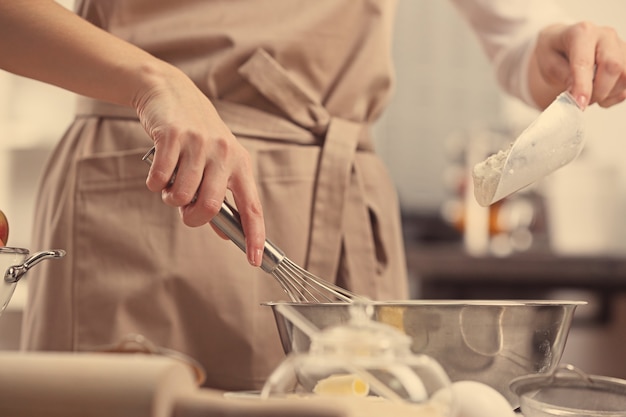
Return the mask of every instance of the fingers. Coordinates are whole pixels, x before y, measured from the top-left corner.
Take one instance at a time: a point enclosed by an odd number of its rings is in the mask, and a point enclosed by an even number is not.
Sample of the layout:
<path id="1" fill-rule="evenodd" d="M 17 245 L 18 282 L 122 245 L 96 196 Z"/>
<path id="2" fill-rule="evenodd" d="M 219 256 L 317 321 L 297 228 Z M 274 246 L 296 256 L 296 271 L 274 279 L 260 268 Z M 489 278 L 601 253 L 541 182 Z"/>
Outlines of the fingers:
<path id="1" fill-rule="evenodd" d="M 193 202 L 196 197 L 197 190 L 202 180 L 206 162 L 204 147 L 200 138 L 196 139 L 188 140 L 178 154 L 178 159 L 175 164 L 175 173 L 170 178 L 170 182 L 166 188 L 162 189 L 162 198 L 165 203 L 171 206 L 178 207 L 185 206 Z"/>
<path id="2" fill-rule="evenodd" d="M 256 186 L 251 175 L 234 177 L 231 186 L 236 206 L 238 207 L 242 225 L 246 239 L 246 252 L 249 263 L 255 266 L 260 266 L 262 262 L 265 240 L 265 233 L 264 218 L 261 204 L 256 190 Z M 245 171 L 250 170 L 249 161 L 241 168 Z"/>
<path id="3" fill-rule="evenodd" d="M 569 64 L 570 75 L 569 78 L 569 91 L 576 100 L 581 108 L 585 109 L 590 102 L 593 89 L 593 85 L 596 47 L 598 43 L 598 34 L 595 27 L 588 23 L 584 22 L 573 26 L 566 32 L 564 37 L 565 51 Z"/>
<path id="4" fill-rule="evenodd" d="M 592 97 L 590 102 L 596 102 L 603 107 L 608 107 L 622 102 L 626 97 L 626 44 L 620 40 L 614 30 L 606 28 L 605 33 L 607 34 L 605 42 L 599 43 L 596 56 L 597 70 L 595 77 Z"/>
<path id="5" fill-rule="evenodd" d="M 229 131 L 224 131 L 190 153 L 194 156 L 181 154 L 179 165 L 179 172 L 175 181 L 170 190 L 164 193 L 164 201 L 168 204 L 181 207 L 185 206 L 182 211 L 184 224 L 193 227 L 197 227 L 207 223 L 219 212 L 232 176 L 242 175 L 252 177 L 252 170 L 243 172 L 239 169 L 240 161 L 249 157 L 246 151 Z M 186 194 L 191 190 L 191 195 Z"/>
<path id="6" fill-rule="evenodd" d="M 164 140 L 157 143 L 152 158 L 151 168 L 146 181 L 147 187 L 152 191 L 161 192 L 163 201 L 170 206 L 181 207 L 188 205 L 195 201 L 198 188 L 203 176 L 204 164 L 203 153 L 200 146 L 188 146 L 181 149 L 180 141 L 174 140 Z M 201 223 L 190 221 L 190 226 L 195 226 L 206 223 L 206 221 Z"/>
<path id="7" fill-rule="evenodd" d="M 183 221 L 190 226 L 199 226 L 213 218 L 219 212 L 227 188 L 232 191 L 239 214 L 246 242 L 246 253 L 248 261 L 251 265 L 261 266 L 265 241 L 265 229 L 262 208 L 253 177 L 250 159 L 244 148 L 238 144 L 231 151 L 238 151 L 237 162 L 232 170 L 225 168 L 222 159 L 218 159 L 213 164 L 208 164 L 205 170 L 204 177 L 197 192 L 197 197 L 194 202 L 182 208 Z M 217 231 L 221 237 L 225 237 L 223 233 Z"/>
<path id="8" fill-rule="evenodd" d="M 178 207 L 184 224 L 193 227 L 201 226 L 211 221 L 219 211 L 229 188 L 232 192 L 239 211 L 246 240 L 248 259 L 254 265 L 260 265 L 265 241 L 265 232 L 262 210 L 251 167 L 250 156 L 221 119 L 212 104 L 183 73 L 177 70 L 172 70 L 140 92 L 136 101 L 137 113 L 144 128 L 154 141 L 156 149 L 146 183 L 152 192 L 161 192 L 163 201 L 170 206 Z"/>
<path id="9" fill-rule="evenodd" d="M 623 75 L 625 65 L 621 42 L 613 30 L 606 28 L 598 43 L 596 50 L 596 64 L 597 68 L 593 85 L 593 93 L 591 97 L 591 102 L 602 102 L 608 99 L 611 94 L 620 83 L 620 79 Z"/>
<path id="10" fill-rule="evenodd" d="M 158 135 L 155 138 L 155 151 L 152 157 L 152 163 L 146 181 L 147 188 L 151 191 L 158 192 L 170 186 L 174 176 L 178 162 L 178 157 L 180 150 L 177 141 L 162 141 L 157 139 Z"/>
<path id="11" fill-rule="evenodd" d="M 559 80 L 564 80 L 569 90 L 583 110 L 590 104 L 597 103 L 605 108 L 624 101 L 626 97 L 626 44 L 619 37 L 614 29 L 606 27 L 599 27 L 587 22 L 581 22 L 568 26 L 558 26 L 542 33 L 544 49 L 537 49 L 543 55 L 539 58 L 542 62 L 544 77 L 549 84 L 556 84 Z M 558 62 L 558 56 L 563 57 L 568 63 L 568 75 L 564 76 L 562 67 Z"/>
<path id="12" fill-rule="evenodd" d="M 227 189 L 232 191 L 240 216 L 242 226 L 246 240 L 246 252 L 249 263 L 254 266 L 261 266 L 265 241 L 265 231 L 263 214 L 254 179 L 249 154 L 230 133 L 227 137 L 211 141 L 210 145 L 198 146 L 190 146 L 191 151 L 183 146 L 178 155 L 178 161 L 171 154 L 158 158 L 165 153 L 162 149 L 176 149 L 177 147 L 161 147 L 156 150 L 148 181 L 159 191 L 160 184 L 166 183 L 161 190 L 163 201 L 167 204 L 179 208 L 182 220 L 187 226 L 196 227 L 206 224 L 220 211 Z M 214 227 L 220 237 L 227 238 L 224 234 Z M 159 170 L 159 166 L 166 167 Z M 167 182 L 163 179 L 170 178 Z"/>
<path id="13" fill-rule="evenodd" d="M 191 201 L 184 201 L 185 208 L 181 211 L 183 216 L 183 220 L 186 225 L 193 227 L 197 227 L 207 223 L 218 213 L 224 200 L 227 189 L 228 181 L 232 173 L 225 164 L 225 156 L 213 150 L 209 149 L 206 156 L 203 159 L 203 170 L 195 183 L 194 193 L 196 197 Z"/>

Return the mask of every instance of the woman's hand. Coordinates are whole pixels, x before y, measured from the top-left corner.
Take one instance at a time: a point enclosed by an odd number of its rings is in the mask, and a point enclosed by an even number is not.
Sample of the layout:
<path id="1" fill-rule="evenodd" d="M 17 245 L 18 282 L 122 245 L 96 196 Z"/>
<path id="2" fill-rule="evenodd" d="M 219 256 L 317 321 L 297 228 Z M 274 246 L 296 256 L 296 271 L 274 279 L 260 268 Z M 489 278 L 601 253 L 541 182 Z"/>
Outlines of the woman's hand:
<path id="1" fill-rule="evenodd" d="M 0 0 L 0 68 L 101 100 L 135 108 L 146 130 L 155 142 L 156 152 L 147 182 L 149 190 L 162 192 L 164 202 L 180 208 L 184 223 L 190 226 L 199 226 L 208 222 L 219 211 L 227 189 L 232 190 L 246 238 L 247 253 L 250 263 L 258 266 L 261 262 L 265 238 L 263 214 L 253 177 L 249 156 L 221 120 L 211 103 L 181 71 L 138 48 L 106 32 L 82 19 L 56 2 L 44 0 L 21 2 Z M 178 172 L 174 184 L 168 188 L 168 183 L 176 168 Z M 197 193 L 197 201 L 191 202 Z"/>
<path id="2" fill-rule="evenodd" d="M 588 22 L 581 22 L 570 25 L 553 25 L 545 28 L 539 33 L 535 50 L 530 62 L 529 83 L 533 98 L 540 107 L 544 108 L 561 92 L 567 90 L 575 97 L 579 105 L 584 109 L 590 104 L 597 103 L 604 108 L 623 102 L 626 97 L 626 44 L 619 37 L 614 29 L 606 27 L 600 27 Z"/>
<path id="3" fill-rule="evenodd" d="M 152 68 L 147 69 L 146 77 L 153 80 L 145 91 L 140 91 L 133 102 L 144 128 L 154 140 L 156 151 L 146 183 L 150 191 L 161 192 L 164 203 L 179 208 L 184 223 L 189 226 L 196 227 L 207 223 L 219 212 L 227 190 L 231 190 L 239 213 L 246 238 L 246 251 L 249 262 L 258 267 L 261 263 L 265 238 L 264 220 L 260 201 L 255 184 L 249 155 L 221 119 L 211 103 L 183 73 L 172 67 L 159 67 L 156 71 Z M 168 185 L 175 171 L 176 175 L 173 184 Z"/>

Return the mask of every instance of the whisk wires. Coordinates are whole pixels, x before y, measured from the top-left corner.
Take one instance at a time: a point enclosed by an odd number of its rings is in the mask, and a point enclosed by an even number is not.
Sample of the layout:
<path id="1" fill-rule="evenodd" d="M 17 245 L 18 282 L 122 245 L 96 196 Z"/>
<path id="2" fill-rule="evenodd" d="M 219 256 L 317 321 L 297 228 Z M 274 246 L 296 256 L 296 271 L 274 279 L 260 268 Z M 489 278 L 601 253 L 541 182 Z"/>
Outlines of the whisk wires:
<path id="1" fill-rule="evenodd" d="M 293 302 L 304 303 L 322 303 L 345 302 L 350 303 L 357 300 L 367 300 L 367 298 L 353 293 L 340 287 L 323 280 L 302 268 L 286 257 L 280 261 L 276 267 L 271 273 L 281 286 Z"/>

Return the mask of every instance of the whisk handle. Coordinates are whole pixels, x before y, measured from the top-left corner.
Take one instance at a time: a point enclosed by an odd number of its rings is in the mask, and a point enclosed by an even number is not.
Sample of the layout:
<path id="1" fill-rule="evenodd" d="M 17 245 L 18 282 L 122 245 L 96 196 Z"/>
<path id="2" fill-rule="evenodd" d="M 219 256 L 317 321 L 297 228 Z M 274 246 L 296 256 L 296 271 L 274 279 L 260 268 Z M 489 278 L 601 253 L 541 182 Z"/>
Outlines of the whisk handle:
<path id="1" fill-rule="evenodd" d="M 245 253 L 246 251 L 245 238 L 238 211 L 227 202 L 224 201 L 219 212 L 210 222 L 227 236 Z M 266 240 L 264 246 L 264 250 L 261 267 L 265 272 L 272 273 L 285 256 L 283 252 L 268 240 Z"/>

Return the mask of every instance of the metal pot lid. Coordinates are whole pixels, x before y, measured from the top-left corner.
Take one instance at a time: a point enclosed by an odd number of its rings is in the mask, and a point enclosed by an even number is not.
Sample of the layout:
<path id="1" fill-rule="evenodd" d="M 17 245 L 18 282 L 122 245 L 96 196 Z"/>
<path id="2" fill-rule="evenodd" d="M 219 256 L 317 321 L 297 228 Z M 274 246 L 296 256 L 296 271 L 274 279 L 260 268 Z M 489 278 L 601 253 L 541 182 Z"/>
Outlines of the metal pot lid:
<path id="1" fill-rule="evenodd" d="M 525 416 L 541 415 L 596 416 L 621 417 L 626 416 L 626 380 L 611 377 L 590 375 L 569 364 L 560 365 L 550 373 L 525 376 L 514 379 L 510 385 L 510 390 L 520 397 L 520 406 Z"/>

